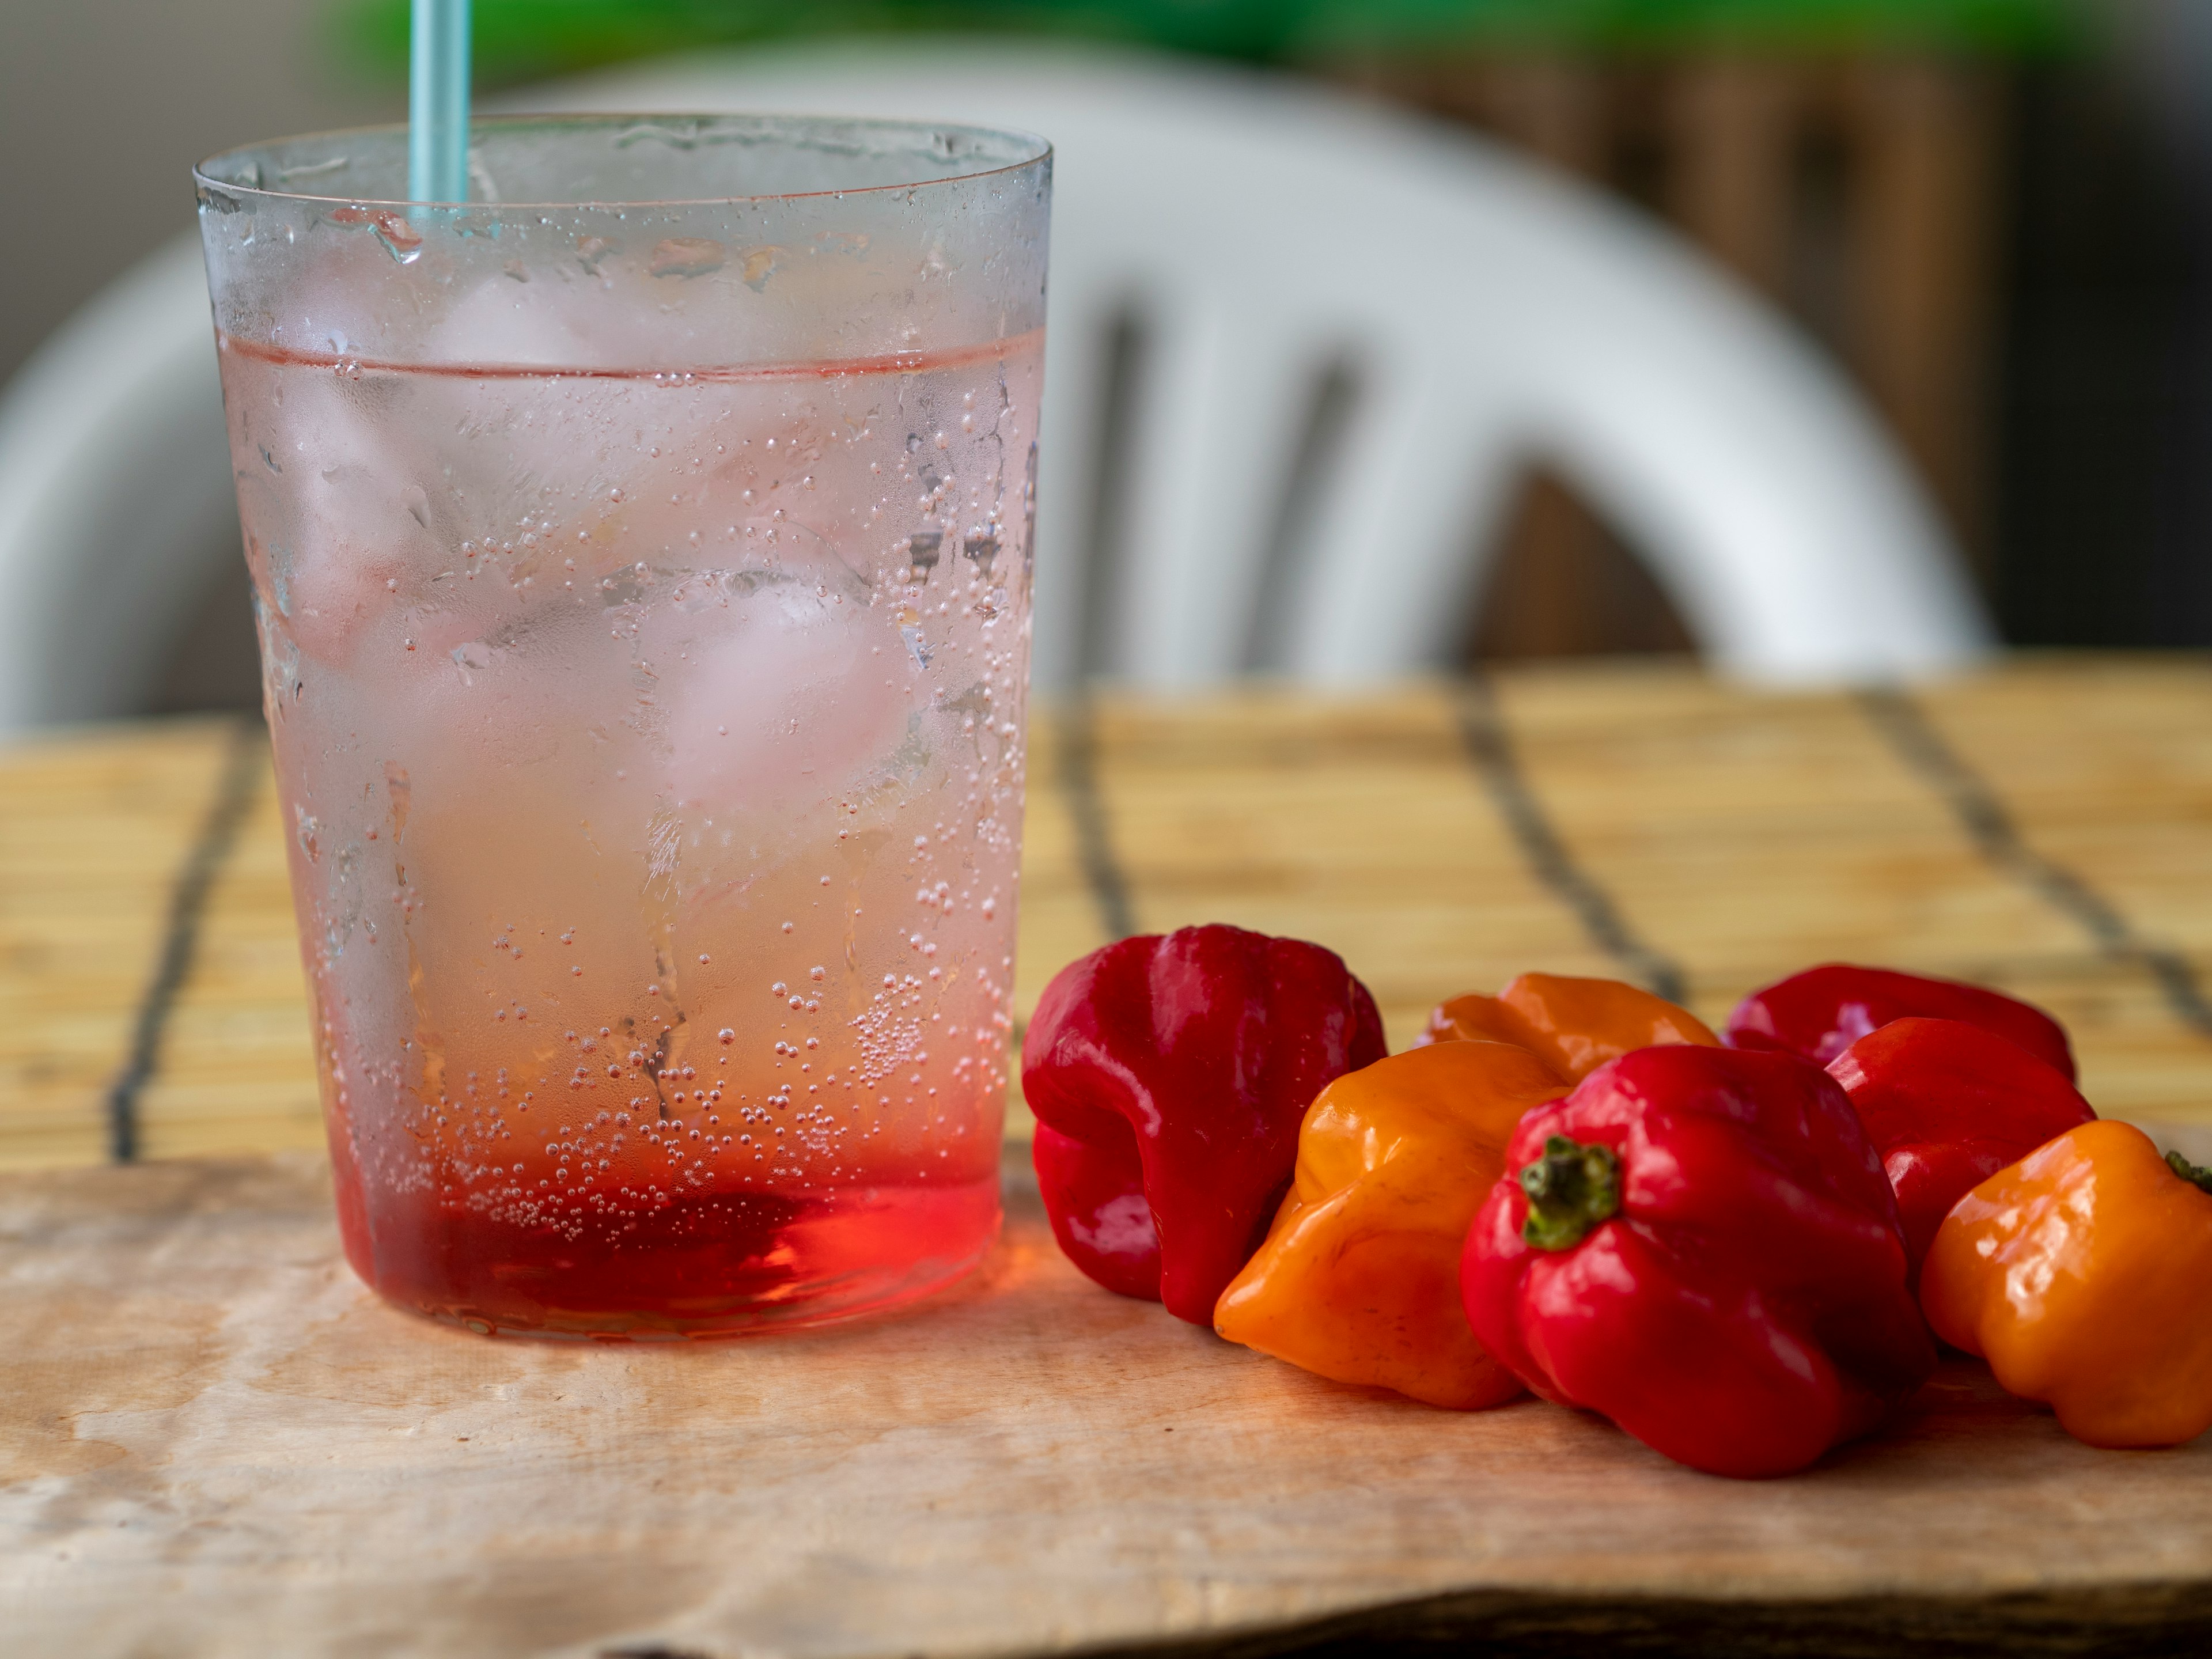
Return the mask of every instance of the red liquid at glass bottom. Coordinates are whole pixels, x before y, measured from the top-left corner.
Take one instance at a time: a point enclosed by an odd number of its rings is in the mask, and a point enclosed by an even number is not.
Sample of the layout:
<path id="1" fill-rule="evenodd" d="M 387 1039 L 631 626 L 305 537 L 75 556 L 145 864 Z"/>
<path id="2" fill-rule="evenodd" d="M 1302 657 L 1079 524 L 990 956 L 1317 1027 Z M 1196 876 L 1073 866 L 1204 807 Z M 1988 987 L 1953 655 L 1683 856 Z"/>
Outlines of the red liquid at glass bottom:
<path id="1" fill-rule="evenodd" d="M 382 1200 L 374 1225 L 342 1178 L 338 1208 L 342 1237 L 353 1268 L 378 1293 L 401 1306 L 483 1333 L 617 1340 L 708 1339 L 836 1321 L 898 1306 L 950 1284 L 976 1267 L 996 1237 L 1001 1208 L 996 1175 L 969 1184 L 854 1186 L 807 1193 L 711 1190 L 678 1197 L 605 1224 L 518 1225 L 424 1194 Z"/>

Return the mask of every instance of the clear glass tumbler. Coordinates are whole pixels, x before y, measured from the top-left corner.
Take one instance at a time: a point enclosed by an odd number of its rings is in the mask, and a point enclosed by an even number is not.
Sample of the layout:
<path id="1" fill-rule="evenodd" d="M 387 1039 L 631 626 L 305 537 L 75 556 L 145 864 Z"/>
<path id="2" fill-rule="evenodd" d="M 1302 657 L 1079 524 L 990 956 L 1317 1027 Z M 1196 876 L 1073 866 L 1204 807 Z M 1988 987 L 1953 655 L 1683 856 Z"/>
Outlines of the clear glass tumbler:
<path id="1" fill-rule="evenodd" d="M 719 1334 L 874 1310 L 927 1293 L 975 1264 L 994 1237 L 1018 866 L 1050 154 L 1035 137 L 956 127 L 792 118 L 646 117 L 493 120 L 473 129 L 471 204 L 406 205 L 404 128 L 289 139 L 213 158 L 195 174 L 344 1248 L 364 1280 L 394 1302 L 482 1330 L 635 1337 Z"/>

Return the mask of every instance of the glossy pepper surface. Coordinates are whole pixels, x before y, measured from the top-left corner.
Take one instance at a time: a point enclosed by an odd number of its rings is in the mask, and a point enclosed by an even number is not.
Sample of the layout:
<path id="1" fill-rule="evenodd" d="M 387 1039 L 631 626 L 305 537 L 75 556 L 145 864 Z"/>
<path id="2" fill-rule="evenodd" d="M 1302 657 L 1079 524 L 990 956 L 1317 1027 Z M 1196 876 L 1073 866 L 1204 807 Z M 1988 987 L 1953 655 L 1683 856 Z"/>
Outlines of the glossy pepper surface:
<path id="1" fill-rule="evenodd" d="M 2212 1427 L 2212 1320 L 2204 1316 L 2212 1266 L 2212 1174 L 2162 1157 L 2147 1135 L 2130 1124 L 2102 1120 L 2071 1129 L 1973 1188 L 1943 1221 L 1922 1270 L 1921 1297 L 1929 1322 L 1945 1341 L 1987 1358 L 1998 1382 L 2013 1394 L 2051 1404 L 2063 1426 L 2078 1439 L 2100 1447 L 2145 1448 L 2179 1444 Z"/>
<path id="2" fill-rule="evenodd" d="M 2041 1010 L 2018 1000 L 1975 985 L 1875 968 L 1832 963 L 1805 970 L 1750 994 L 1730 1013 L 1723 1038 L 1733 1048 L 1789 1052 L 1826 1066 L 1859 1039 L 1895 1020 L 1915 1016 L 1960 1021 L 1990 1030 L 2035 1055 L 2073 1082 L 2077 1072 L 2063 1027 Z"/>
<path id="3" fill-rule="evenodd" d="M 1468 1328 L 1459 1290 L 1459 1261 L 1474 1212 L 1504 1168 L 1504 1146 L 1529 1108 L 1565 1093 L 1567 1085 L 1528 1049 L 1489 1041 L 1464 1041 L 1414 1048 L 1351 1073 L 1327 1086 L 1307 1113 L 1299 1133 L 1294 1181 L 1265 1243 L 1221 1297 L 1214 1314 L 1219 1334 L 1340 1382 L 1384 1387 L 1435 1406 L 1468 1410 L 1497 1404 L 1522 1393 L 1520 1381 L 1486 1353 Z"/>
<path id="4" fill-rule="evenodd" d="M 1597 1411 L 1665 1455 L 1711 1474 L 1776 1476 L 1808 1465 L 1832 1445 L 1866 1432 L 1934 1370 L 1935 1351 L 1907 1285 L 1906 1260 L 1891 1188 L 1844 1091 L 1826 1073 L 1791 1056 L 1674 1045 L 1634 1051 L 1595 1073 L 1565 1098 L 1530 1110 L 1507 1147 L 1506 1170 L 1475 1217 L 1462 1267 L 1470 1328 L 1486 1350 L 1545 1398 Z"/>
<path id="5" fill-rule="evenodd" d="M 1530 972 L 1515 978 L 1495 997 L 1473 993 L 1449 1000 L 1434 1009 L 1416 1046 L 1456 1040 L 1480 1039 L 1513 1043 L 1532 1051 L 1567 1081 L 1577 1081 L 1620 1054 L 1638 1048 L 1673 1042 L 1717 1047 L 1721 1039 L 1687 1011 L 1626 981 Z"/>
<path id="6" fill-rule="evenodd" d="M 1827 1067 L 1851 1100 L 1896 1192 L 1909 1256 L 1917 1269 L 1953 1205 L 1976 1185 L 2068 1129 L 2094 1120 L 2096 1115 L 2073 1085 L 2045 1061 L 1984 1028 L 1952 1020 L 1909 1018 L 1891 1022 L 1855 1042 Z"/>
<path id="7" fill-rule="evenodd" d="M 1216 925 L 1122 939 L 1067 966 L 1047 985 L 1024 1039 L 1023 1091 L 1039 1123 L 1032 1152 L 1048 1215 L 1062 1250 L 1088 1276 L 1121 1294 L 1160 1300 L 1180 1318 L 1210 1326 L 1217 1297 L 1257 1246 L 1292 1174 L 1299 1125 L 1314 1097 L 1337 1076 L 1383 1057 L 1387 1048 L 1374 1000 L 1335 954 L 1316 945 Z"/>

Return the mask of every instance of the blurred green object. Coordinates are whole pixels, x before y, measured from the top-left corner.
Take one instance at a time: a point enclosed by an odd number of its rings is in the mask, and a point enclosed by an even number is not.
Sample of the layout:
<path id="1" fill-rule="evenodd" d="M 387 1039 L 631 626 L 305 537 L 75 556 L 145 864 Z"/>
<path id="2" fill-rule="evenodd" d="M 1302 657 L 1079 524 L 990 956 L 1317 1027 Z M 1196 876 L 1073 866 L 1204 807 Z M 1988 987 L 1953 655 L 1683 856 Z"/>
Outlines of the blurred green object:
<path id="1" fill-rule="evenodd" d="M 1663 52 L 1710 46 L 1802 52 L 1905 47 L 2009 54 L 2065 49 L 2085 34 L 2087 0 L 475 0 L 475 56 L 479 80 L 496 84 L 697 46 L 902 30 L 1057 33 L 1142 44 L 1250 61 L 1302 60 L 1346 48 L 1384 52 L 1463 48 Z M 338 49 L 354 64 L 374 73 L 404 72 L 410 0 L 337 0 L 334 13 Z"/>

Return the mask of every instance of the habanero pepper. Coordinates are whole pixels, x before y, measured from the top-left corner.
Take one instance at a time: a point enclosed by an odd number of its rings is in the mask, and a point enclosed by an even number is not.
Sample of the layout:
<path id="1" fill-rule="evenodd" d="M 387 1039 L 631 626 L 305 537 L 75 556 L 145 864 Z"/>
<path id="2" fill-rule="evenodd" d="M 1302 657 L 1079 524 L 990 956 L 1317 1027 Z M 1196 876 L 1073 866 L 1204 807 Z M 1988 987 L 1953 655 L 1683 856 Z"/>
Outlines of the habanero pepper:
<path id="1" fill-rule="evenodd" d="M 2051 1404 L 2068 1433 L 2094 1447 L 2151 1448 L 2182 1444 L 2212 1427 L 2212 1321 L 2204 1316 L 2205 1286 L 2212 1281 L 2212 1173 L 2159 1152 L 2148 1136 L 2129 1123 L 2101 1120 L 2072 1128 L 1972 1188 L 1944 1219 L 1923 1267 L 1919 1295 L 1928 1320 L 1942 1340 L 1987 1359 L 1998 1382 L 2013 1395 Z"/>
<path id="2" fill-rule="evenodd" d="M 1466 1311 L 1476 1340 L 1538 1394 L 1561 1404 L 1595 1409 L 1660 1453 L 1704 1471 L 1739 1477 L 1775 1476 L 1807 1467 L 1833 1444 L 1866 1433 L 1934 1370 L 1935 1349 L 1911 1294 L 1894 1194 L 1847 1098 L 1828 1074 L 1793 1056 L 1669 1045 L 1628 1053 L 1523 1118 L 1507 1150 L 1505 1168 L 1471 1227 L 1461 1274 Z"/>
<path id="3" fill-rule="evenodd" d="M 1896 1019 L 1914 1016 L 1955 1020 L 1982 1026 L 2034 1054 L 2073 1082 L 2077 1071 L 2064 1029 L 2046 1013 L 2023 1001 L 1975 985 L 1894 970 L 1832 963 L 1802 971 L 1747 995 L 1729 1016 L 1722 1039 L 1735 1049 L 1790 1052 L 1825 1067 L 1856 1041 Z"/>
<path id="4" fill-rule="evenodd" d="M 1444 1001 L 1433 1010 L 1416 1046 L 1456 1040 L 1481 1039 L 1512 1043 L 1532 1051 L 1568 1082 L 1577 1081 L 1618 1055 L 1638 1048 L 1669 1043 L 1718 1046 L 1721 1039 L 1686 1010 L 1629 983 L 1617 980 L 1531 973 L 1516 976 L 1494 997 L 1469 993 Z"/>
<path id="5" fill-rule="evenodd" d="M 1299 1131 L 1295 1179 L 1266 1241 L 1219 1298 L 1213 1318 L 1218 1334 L 1340 1382 L 1382 1387 L 1434 1406 L 1466 1410 L 1497 1405 L 1522 1393 L 1520 1381 L 1486 1353 L 1469 1330 L 1459 1291 L 1459 1262 L 1474 1212 L 1503 1169 L 1505 1144 L 1525 1112 L 1568 1088 L 1537 1056 L 1520 1047 L 1487 1041 L 1454 1041 L 1410 1049 L 1336 1079 L 1316 1099 Z"/>
<path id="6" fill-rule="evenodd" d="M 2095 1120 L 2096 1114 L 2071 1083 L 2037 1056 L 1983 1027 L 1952 1020 L 1912 1017 L 1892 1021 L 1855 1042 L 1826 1067 L 1852 1102 L 1896 1193 L 1907 1250 L 1916 1273 L 1945 1217 L 1961 1197 L 1980 1182 L 2067 1130 Z"/>
<path id="7" fill-rule="evenodd" d="M 1217 1298 L 1255 1249 L 1292 1175 L 1299 1125 L 1314 1097 L 1336 1077 L 1382 1058 L 1388 1048 L 1374 999 L 1335 954 L 1316 945 L 1214 925 L 1121 939 L 1066 966 L 1047 985 L 1024 1035 L 1021 1086 L 1038 1123 L 1032 1154 L 1048 1216 L 1064 1254 L 1090 1278 L 1123 1295 L 1160 1301 L 1180 1319 L 1210 1326 Z"/>

